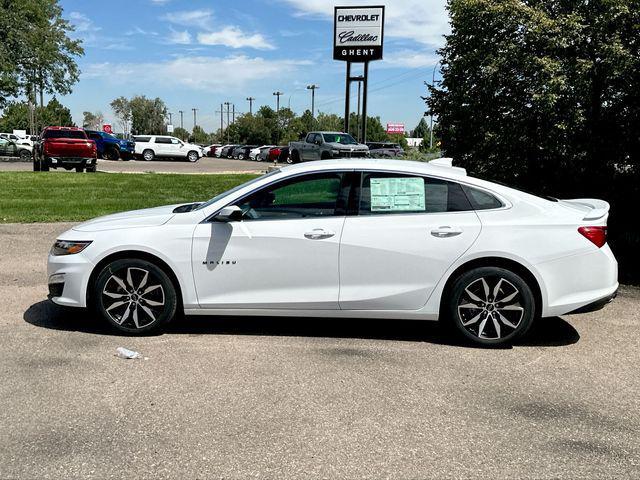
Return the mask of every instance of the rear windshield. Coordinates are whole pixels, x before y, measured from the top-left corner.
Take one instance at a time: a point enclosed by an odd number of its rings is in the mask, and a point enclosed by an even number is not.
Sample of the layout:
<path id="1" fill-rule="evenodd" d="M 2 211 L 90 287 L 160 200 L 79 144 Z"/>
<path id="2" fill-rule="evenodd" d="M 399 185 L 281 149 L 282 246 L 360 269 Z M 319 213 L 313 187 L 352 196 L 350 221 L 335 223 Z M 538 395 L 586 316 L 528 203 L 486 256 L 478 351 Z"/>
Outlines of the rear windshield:
<path id="1" fill-rule="evenodd" d="M 81 139 L 87 139 L 85 132 L 80 130 L 48 130 L 44 132 L 43 138 L 47 139 L 48 138 L 60 138 Z"/>

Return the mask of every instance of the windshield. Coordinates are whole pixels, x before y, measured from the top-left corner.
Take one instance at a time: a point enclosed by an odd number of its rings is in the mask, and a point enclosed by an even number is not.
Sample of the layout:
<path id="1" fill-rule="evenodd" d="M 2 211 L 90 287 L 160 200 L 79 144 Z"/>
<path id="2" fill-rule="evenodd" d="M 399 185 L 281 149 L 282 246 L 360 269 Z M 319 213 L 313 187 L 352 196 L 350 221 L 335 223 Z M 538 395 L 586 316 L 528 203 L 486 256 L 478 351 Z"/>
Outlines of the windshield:
<path id="1" fill-rule="evenodd" d="M 276 169 L 266 174 L 253 179 L 248 181 L 218 195 L 214 197 L 206 202 L 201 204 L 193 210 L 200 210 L 209 206 L 217 202 L 227 196 L 232 194 L 241 189 L 259 181 L 274 175 L 275 174 L 280 173 L 280 169 Z"/>
<path id="2" fill-rule="evenodd" d="M 356 140 L 352 136 L 348 134 L 332 133 L 323 133 L 324 140 L 328 143 L 337 143 L 345 145 L 353 145 L 357 144 Z"/>

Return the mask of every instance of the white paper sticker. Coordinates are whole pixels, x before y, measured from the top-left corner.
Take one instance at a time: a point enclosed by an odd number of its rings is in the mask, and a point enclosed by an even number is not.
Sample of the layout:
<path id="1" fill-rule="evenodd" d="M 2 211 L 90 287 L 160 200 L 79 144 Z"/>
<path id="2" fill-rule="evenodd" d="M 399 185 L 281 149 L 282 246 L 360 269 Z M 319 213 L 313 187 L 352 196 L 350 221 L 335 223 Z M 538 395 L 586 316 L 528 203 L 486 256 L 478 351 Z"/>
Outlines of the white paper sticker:
<path id="1" fill-rule="evenodd" d="M 371 212 L 390 211 L 425 211 L 425 196 L 424 179 L 420 177 L 402 177 L 400 178 L 372 178 L 370 182 L 371 202 Z"/>

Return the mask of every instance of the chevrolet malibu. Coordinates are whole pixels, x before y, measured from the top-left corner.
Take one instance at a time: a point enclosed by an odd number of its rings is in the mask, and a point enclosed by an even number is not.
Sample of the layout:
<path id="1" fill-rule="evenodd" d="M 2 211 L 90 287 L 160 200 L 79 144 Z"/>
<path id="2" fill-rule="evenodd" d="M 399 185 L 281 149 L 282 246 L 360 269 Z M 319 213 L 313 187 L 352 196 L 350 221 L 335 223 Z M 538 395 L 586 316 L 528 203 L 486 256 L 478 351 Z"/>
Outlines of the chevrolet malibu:
<path id="1" fill-rule="evenodd" d="M 124 333 L 142 333 L 157 330 L 181 312 L 191 315 L 243 315 L 440 320 L 450 323 L 462 336 L 481 345 L 507 344 L 524 335 L 536 319 L 599 309 L 614 297 L 618 287 L 616 261 L 605 239 L 609 204 L 598 199 L 549 200 L 472 177 L 445 158 L 426 163 L 404 161 L 343 159 L 297 164 L 273 171 L 202 203 L 165 206 L 100 217 L 77 226 L 59 236 L 48 257 L 49 298 L 60 306 L 93 308 L 111 325 Z"/>

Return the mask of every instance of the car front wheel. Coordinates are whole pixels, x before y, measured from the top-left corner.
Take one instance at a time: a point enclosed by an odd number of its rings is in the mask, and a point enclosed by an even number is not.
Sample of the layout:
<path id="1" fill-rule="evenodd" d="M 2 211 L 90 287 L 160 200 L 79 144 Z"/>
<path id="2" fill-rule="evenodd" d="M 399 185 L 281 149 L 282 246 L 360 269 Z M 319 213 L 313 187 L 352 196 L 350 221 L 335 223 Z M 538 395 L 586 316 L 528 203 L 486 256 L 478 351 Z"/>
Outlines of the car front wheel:
<path id="1" fill-rule="evenodd" d="M 198 153 L 194 151 L 190 151 L 187 156 L 188 161 L 192 163 L 197 162 L 199 158 Z"/>
<path id="2" fill-rule="evenodd" d="M 94 304 L 99 314 L 116 329 L 127 334 L 138 334 L 147 333 L 158 329 L 173 318 L 176 312 L 177 300 L 176 292 L 172 282 L 165 272 L 153 263 L 139 259 L 120 259 L 112 262 L 103 268 L 98 277 L 93 290 Z"/>
<path id="3" fill-rule="evenodd" d="M 456 279 L 452 287 L 448 306 L 450 319 L 454 322 L 456 329 L 466 338 L 477 344 L 488 346 L 495 346 L 508 344 L 525 334 L 530 327 L 535 316 L 535 301 L 531 288 L 520 276 L 504 268 L 492 267 L 481 267 L 466 272 Z"/>

